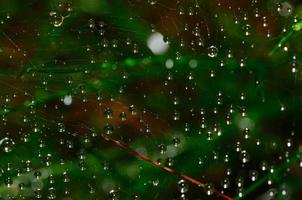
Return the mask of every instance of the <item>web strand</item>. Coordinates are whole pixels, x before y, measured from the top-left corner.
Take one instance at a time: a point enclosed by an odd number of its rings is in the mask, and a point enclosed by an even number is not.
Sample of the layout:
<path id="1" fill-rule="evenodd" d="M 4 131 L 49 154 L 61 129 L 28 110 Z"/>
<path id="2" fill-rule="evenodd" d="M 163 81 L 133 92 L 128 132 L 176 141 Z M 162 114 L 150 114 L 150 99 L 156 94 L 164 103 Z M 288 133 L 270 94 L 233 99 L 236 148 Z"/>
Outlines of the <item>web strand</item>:
<path id="1" fill-rule="evenodd" d="M 173 174 L 181 178 L 182 179 L 187 181 L 197 186 L 202 188 L 206 188 L 206 184 L 194 178 L 176 171 L 168 167 L 166 167 L 153 160 L 145 155 L 138 152 L 132 149 L 118 141 L 108 136 L 108 135 L 103 134 L 101 135 L 102 139 L 103 139 L 120 148 L 134 155 L 139 157 L 144 160 L 152 164 L 157 167 L 162 169 L 167 172 L 171 174 Z M 227 200 L 233 200 L 233 198 L 220 192 L 216 190 L 212 191 L 219 197 L 220 197 Z"/>

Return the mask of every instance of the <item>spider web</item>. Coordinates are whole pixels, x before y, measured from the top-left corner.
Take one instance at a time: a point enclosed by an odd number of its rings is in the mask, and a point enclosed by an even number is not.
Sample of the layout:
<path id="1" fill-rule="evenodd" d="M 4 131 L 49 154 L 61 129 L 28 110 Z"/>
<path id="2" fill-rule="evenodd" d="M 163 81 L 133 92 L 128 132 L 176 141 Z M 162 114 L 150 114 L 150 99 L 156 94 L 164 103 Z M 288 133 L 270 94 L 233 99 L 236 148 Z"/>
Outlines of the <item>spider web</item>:
<path id="1" fill-rule="evenodd" d="M 245 197 L 249 199 L 295 199 L 301 195 L 298 187 L 301 181 L 301 139 L 299 135 L 301 115 L 300 109 L 301 74 L 299 70 L 301 47 L 299 33 L 294 32 L 291 25 L 299 23 L 299 2 L 253 1 L 232 2 L 228 1 L 141 1 L 137 0 L 119 1 L 78 1 L 30 1 L 26 3 L 19 1 L 1 3 L 0 74 L 1 130 L 0 145 L 2 152 L 0 159 L 1 198 L 84 199 L 212 199 L 221 198 L 215 191 L 236 198 Z M 202 188 L 196 186 L 122 150 L 102 139 L 102 134 L 151 159 L 158 164 L 198 179 L 205 184 Z"/>

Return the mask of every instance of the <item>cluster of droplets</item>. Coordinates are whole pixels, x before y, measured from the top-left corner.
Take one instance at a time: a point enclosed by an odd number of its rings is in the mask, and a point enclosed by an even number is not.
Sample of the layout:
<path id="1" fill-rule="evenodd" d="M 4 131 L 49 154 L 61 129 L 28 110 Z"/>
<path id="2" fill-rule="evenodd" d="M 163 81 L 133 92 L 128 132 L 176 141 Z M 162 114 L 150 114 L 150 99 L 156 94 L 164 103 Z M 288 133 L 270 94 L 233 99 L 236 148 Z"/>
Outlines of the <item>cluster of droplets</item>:
<path id="1" fill-rule="evenodd" d="M 97 196 L 99 188 L 96 183 L 100 176 L 85 174 L 95 169 L 95 157 L 88 157 L 98 149 L 104 147 L 100 143 L 100 134 L 105 134 L 131 146 L 134 137 L 146 139 L 146 147 L 140 145 L 137 150 L 155 159 L 157 164 L 172 168 L 182 164 L 178 159 L 187 159 L 180 156 L 186 155 L 202 170 L 218 162 L 226 174 L 216 183 L 207 182 L 204 186 L 206 195 L 213 195 L 215 191 L 234 192 L 238 197 L 243 197 L 246 189 L 267 174 L 272 174 L 265 181 L 268 188 L 267 195 L 274 198 L 278 193 L 284 196 L 289 195 L 286 186 L 278 187 L 273 178 L 278 163 L 282 161 L 287 161 L 297 145 L 294 133 L 283 139 L 281 151 L 275 139 L 269 144 L 257 132 L 260 126 L 257 117 L 262 111 L 254 112 L 255 107 L 268 106 L 263 102 L 271 100 L 263 89 L 271 79 L 267 77 L 254 81 L 258 71 L 249 53 L 261 47 L 261 43 L 274 35 L 271 16 L 262 14 L 258 1 L 254 0 L 252 4 L 252 15 L 240 6 L 237 10 L 230 5 L 226 8 L 235 13 L 228 23 L 223 22 L 229 17 L 217 11 L 207 19 L 195 20 L 203 14 L 202 7 L 197 1 L 190 5 L 177 1 L 176 10 L 170 9 L 181 23 L 176 23 L 176 37 L 172 34 L 160 34 L 161 25 L 151 25 L 151 33 L 144 46 L 130 35 L 138 34 L 126 31 L 128 36 L 117 37 L 109 35 L 118 29 L 104 21 L 91 18 L 86 20 L 85 29 L 76 30 L 77 42 L 84 40 L 87 33 L 97 37 L 97 42 L 86 42 L 81 48 L 88 59 L 84 67 L 79 67 L 74 71 L 80 75 L 61 76 L 51 72 L 40 79 L 42 93 L 56 90 L 56 78 L 65 79 L 62 85 L 71 90 L 60 93 L 60 101 L 44 103 L 29 95 L 20 99 L 25 99 L 24 108 L 28 109 L 28 113 L 22 114 L 21 123 L 25 126 L 18 131 L 18 138 L 11 133 L 4 133 L 0 141 L 0 148 L 4 154 L 11 155 L 17 151 L 19 143 L 30 144 L 34 141 L 37 149 L 33 158 L 22 160 L 22 167 L 16 167 L 18 175 L 12 174 L 13 163 L 8 163 L 6 170 L 0 170 L 0 177 L 4 177 L 5 186 L 13 190 L 18 183 L 18 190 L 24 191 L 38 199 L 59 199 L 61 189 L 56 187 L 57 182 L 63 183 L 64 195 L 69 196 L 73 193 L 70 184 L 74 177 L 69 171 L 75 167 L 68 162 L 76 163 L 76 170 L 89 179 L 85 185 L 89 194 Z M 57 28 L 62 26 L 64 22 L 72 13 L 72 5 L 69 0 L 57 4 L 49 14 L 50 23 Z M 121 199 L 123 189 L 116 184 L 107 183 L 104 178 L 103 189 L 111 200 Z M 276 5 L 276 11 L 280 16 L 290 18 L 293 12 L 293 6 L 288 2 L 283 2 Z M 3 97 L 3 124 L 10 124 L 6 114 L 18 95 Z M 278 153 L 277 162 L 257 158 L 253 151 L 265 151 L 269 149 Z M 181 199 L 188 199 L 189 183 L 182 179 L 177 182 L 178 193 Z M 293 54 L 288 65 L 296 80 L 299 72 L 299 56 Z M 107 158 L 99 164 L 103 173 L 109 176 L 116 165 Z M 159 176 L 144 181 L 144 185 L 150 185 L 156 188 L 161 188 L 164 182 Z M 274 112 L 281 116 L 286 114 L 290 104 L 278 102 Z M 134 179 L 141 180 L 143 176 L 133 168 L 125 166 L 125 173 Z M 65 68 L 72 59 L 54 58 L 54 65 Z M 164 6 L 159 0 L 147 0 L 148 8 L 156 9 Z M 263 40 L 254 41 L 256 27 L 262 31 Z M 92 82 L 90 87 L 85 88 L 83 82 L 77 83 L 79 77 Z M 240 48 L 236 49 L 228 41 L 237 37 Z M 154 59 L 158 64 L 153 64 L 153 56 L 169 54 L 167 59 Z M 147 47 L 151 52 L 149 58 L 140 59 Z M 164 72 L 152 80 L 152 69 Z M 189 147 L 194 147 L 199 156 L 192 156 Z M 52 152 L 49 148 L 54 148 L 64 155 L 61 159 L 56 152 Z M 286 52 L 290 52 L 289 45 L 279 45 Z M 210 19 L 219 22 L 217 27 L 212 27 Z M 132 193 L 131 199 L 139 199 L 140 194 Z M 238 33 L 228 32 L 230 26 L 234 29 L 238 28 Z M 95 73 L 90 66 L 95 66 L 102 73 Z M 223 8 L 223 2 L 217 1 L 218 10 Z M 259 98 L 253 96 L 251 91 L 260 92 Z M 94 89 L 100 87 L 97 95 L 92 95 Z M 26 188 L 30 181 L 32 186 L 30 193 Z M 161 135 L 160 139 L 152 140 L 156 134 Z M 117 58 L 129 56 L 124 62 Z M 31 78 L 41 77 L 33 72 Z M 282 32 L 287 34 L 288 28 L 284 27 Z M 135 17 L 130 16 L 127 20 L 134 21 Z M 169 16 L 165 16 L 160 20 L 169 20 Z M 194 56 L 187 56 L 188 52 L 194 52 Z M 42 119 L 49 114 L 52 119 Z M 37 164 L 33 161 L 37 158 L 41 163 Z M 302 158 L 298 165 L 302 167 Z M 205 172 L 205 177 L 210 175 Z M 91 117 L 93 122 L 89 124 Z M 35 170 L 37 166 L 42 168 Z"/>
<path id="2" fill-rule="evenodd" d="M 50 23 L 56 28 L 62 26 L 64 20 L 70 16 L 73 9 L 72 6 L 72 2 L 70 1 L 59 1 L 57 5 L 55 10 L 50 11 L 49 14 Z"/>

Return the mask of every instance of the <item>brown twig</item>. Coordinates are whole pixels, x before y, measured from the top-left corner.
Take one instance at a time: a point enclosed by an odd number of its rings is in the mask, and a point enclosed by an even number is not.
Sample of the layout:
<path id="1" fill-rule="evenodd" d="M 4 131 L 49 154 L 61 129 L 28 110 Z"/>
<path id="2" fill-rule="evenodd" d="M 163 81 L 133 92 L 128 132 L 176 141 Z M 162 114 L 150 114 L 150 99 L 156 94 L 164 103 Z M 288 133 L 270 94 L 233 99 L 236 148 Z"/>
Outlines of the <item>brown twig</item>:
<path id="1" fill-rule="evenodd" d="M 105 134 L 102 134 L 101 137 L 105 140 L 122 149 L 134 155 L 139 157 L 144 160 L 152 164 L 157 167 L 162 169 L 169 173 L 173 174 L 181 178 L 182 179 L 187 181 L 199 187 L 204 188 L 206 187 L 206 184 L 196 179 L 181 173 L 174 170 L 168 167 L 166 167 L 155 161 L 151 159 L 145 155 L 138 152 L 132 149 L 118 141 L 112 138 Z M 218 191 L 214 189 L 214 192 L 217 196 L 227 200 L 233 200 L 233 198 Z"/>

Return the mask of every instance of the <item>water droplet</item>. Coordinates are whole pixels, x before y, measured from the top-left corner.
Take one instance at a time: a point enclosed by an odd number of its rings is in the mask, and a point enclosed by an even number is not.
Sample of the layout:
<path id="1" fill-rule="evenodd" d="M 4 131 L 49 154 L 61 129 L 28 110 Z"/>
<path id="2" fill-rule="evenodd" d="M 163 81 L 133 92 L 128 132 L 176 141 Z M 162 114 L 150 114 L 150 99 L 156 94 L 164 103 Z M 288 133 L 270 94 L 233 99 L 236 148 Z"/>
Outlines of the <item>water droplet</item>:
<path id="1" fill-rule="evenodd" d="M 182 193 L 186 193 L 188 190 L 189 186 L 187 182 L 185 180 L 181 179 L 178 183 L 178 188 L 181 194 Z"/>
<path id="2" fill-rule="evenodd" d="M 147 41 L 147 45 L 152 52 L 156 55 L 161 55 L 165 53 L 168 50 L 169 46 L 168 44 L 164 42 L 164 37 L 161 33 L 155 32 L 150 35 Z"/>
<path id="3" fill-rule="evenodd" d="M 55 27 L 59 27 L 63 24 L 64 18 L 61 14 L 57 13 L 58 12 L 51 11 L 50 13 L 49 11 L 50 23 Z"/>
<path id="4" fill-rule="evenodd" d="M 157 0 L 148 0 L 148 3 L 153 6 L 157 3 Z"/>
<path id="5" fill-rule="evenodd" d="M 244 150 L 240 152 L 242 153 L 240 155 L 242 163 L 244 163 L 244 164 L 248 162 L 249 162 L 249 154 Z"/>
<path id="6" fill-rule="evenodd" d="M 126 121 L 127 120 L 127 116 L 125 112 L 121 112 L 119 118 L 120 116 L 121 121 Z"/>
<path id="7" fill-rule="evenodd" d="M 171 59 L 167 59 L 165 65 L 167 69 L 169 69 L 173 68 L 174 64 L 173 60 Z"/>
<path id="8" fill-rule="evenodd" d="M 12 151 L 14 147 L 15 143 L 13 139 L 8 137 L 6 137 L 1 140 L 0 141 L 0 146 L 3 151 L 7 153 Z"/>
<path id="9" fill-rule="evenodd" d="M 153 186 L 158 186 L 160 182 L 159 179 L 156 179 L 152 181 Z"/>
<path id="10" fill-rule="evenodd" d="M 107 119 L 111 119 L 113 115 L 113 110 L 110 108 L 106 108 L 104 111 L 104 115 Z"/>
<path id="11" fill-rule="evenodd" d="M 206 184 L 205 187 L 206 194 L 210 196 L 211 194 L 212 196 L 214 192 L 214 188 L 213 184 Z"/>
<path id="12" fill-rule="evenodd" d="M 178 147 L 180 143 L 180 139 L 176 137 L 174 137 L 172 141 L 173 145 L 176 147 Z"/>
<path id="13" fill-rule="evenodd" d="M 161 154 L 164 154 L 167 150 L 167 146 L 163 144 L 159 144 L 161 145 L 158 145 L 158 149 L 159 149 Z"/>
<path id="14" fill-rule="evenodd" d="M 245 36 L 250 36 L 251 34 L 251 25 L 249 24 L 245 24 L 242 28 Z"/>
<path id="15" fill-rule="evenodd" d="M 111 124 L 107 123 L 104 127 L 104 132 L 109 135 L 113 133 L 113 126 Z"/>
<path id="16" fill-rule="evenodd" d="M 249 172 L 249 176 L 252 181 L 256 181 L 258 178 L 258 172 L 254 170 L 252 170 Z"/>
<path id="17" fill-rule="evenodd" d="M 70 95 L 66 95 L 63 100 L 64 104 L 68 106 L 72 104 L 72 96 Z"/>
<path id="18" fill-rule="evenodd" d="M 50 199 L 56 199 L 56 191 L 54 187 L 50 187 L 48 191 L 48 193 L 47 198 Z"/>
<path id="19" fill-rule="evenodd" d="M 230 186 L 230 182 L 229 178 L 224 178 L 221 184 L 224 189 L 228 189 Z"/>
<path id="20" fill-rule="evenodd" d="M 193 59 L 189 61 L 189 64 L 190 68 L 194 69 L 195 68 L 197 67 L 198 63 L 198 61 L 194 59 Z"/>
<path id="21" fill-rule="evenodd" d="M 218 54 L 218 50 L 216 46 L 212 46 L 208 47 L 208 56 L 212 58 L 216 57 Z"/>
<path id="22" fill-rule="evenodd" d="M 292 14 L 293 7 L 292 6 L 289 2 L 285 1 L 281 3 L 278 3 L 277 8 L 278 13 L 282 16 L 286 17 Z"/>

